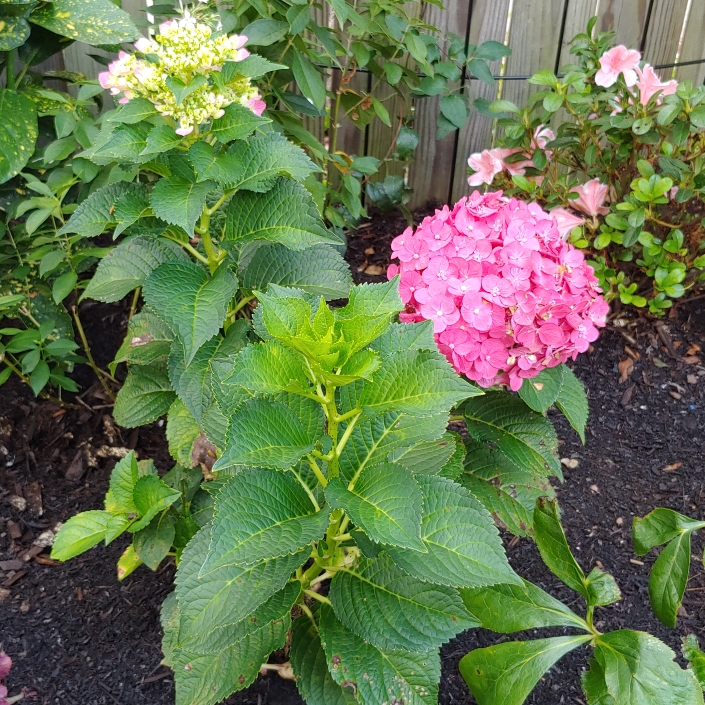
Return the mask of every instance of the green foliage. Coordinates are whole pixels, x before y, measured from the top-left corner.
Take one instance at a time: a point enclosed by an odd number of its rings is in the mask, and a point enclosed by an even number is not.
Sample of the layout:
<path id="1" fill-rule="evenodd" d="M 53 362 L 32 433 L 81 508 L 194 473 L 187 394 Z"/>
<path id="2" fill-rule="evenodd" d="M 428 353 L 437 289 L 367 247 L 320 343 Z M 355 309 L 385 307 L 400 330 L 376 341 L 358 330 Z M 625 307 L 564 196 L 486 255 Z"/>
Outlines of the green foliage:
<path id="1" fill-rule="evenodd" d="M 594 626 L 594 608 L 620 599 L 619 591 L 612 577 L 595 568 L 587 577 L 571 553 L 559 521 L 557 503 L 538 500 L 536 504 L 534 522 L 535 538 L 545 564 L 562 582 L 580 594 L 588 605 L 585 620 L 540 588 L 525 581 L 520 585 L 495 585 L 461 590 L 461 596 L 468 610 L 484 627 L 500 633 L 508 633 L 547 627 L 567 627 L 583 633 L 526 641 L 510 641 L 472 651 L 460 661 L 460 671 L 479 705 L 521 705 L 547 670 L 568 652 L 589 643 L 594 649 L 588 670 L 583 673 L 582 684 L 589 705 L 657 705 L 668 702 L 703 704 L 703 695 L 695 674 L 675 663 L 673 651 L 655 637 L 642 632 L 623 630 L 602 634 Z M 699 652 L 690 649 L 688 653 L 696 660 Z"/>

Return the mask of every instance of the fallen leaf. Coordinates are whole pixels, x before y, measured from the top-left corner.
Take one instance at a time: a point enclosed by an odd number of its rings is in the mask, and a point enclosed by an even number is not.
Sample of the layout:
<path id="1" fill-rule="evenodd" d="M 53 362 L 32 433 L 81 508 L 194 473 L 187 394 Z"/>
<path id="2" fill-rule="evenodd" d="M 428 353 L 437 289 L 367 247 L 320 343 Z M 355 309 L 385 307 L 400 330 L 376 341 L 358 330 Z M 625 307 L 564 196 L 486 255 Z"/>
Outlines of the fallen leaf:
<path id="1" fill-rule="evenodd" d="M 701 348 L 698 344 L 694 343 L 689 346 L 689 347 L 686 352 L 686 355 L 691 356 L 695 355 L 696 353 L 701 352 Z"/>
<path id="2" fill-rule="evenodd" d="M 624 351 L 625 349 L 626 354 L 628 355 L 635 360 L 639 360 L 641 356 L 640 353 L 633 350 L 628 346 L 625 346 Z"/>
<path id="3" fill-rule="evenodd" d="M 658 357 L 657 356 L 653 356 L 652 360 L 655 366 L 659 368 L 667 368 L 669 367 L 668 363 L 665 362 Z"/>
<path id="4" fill-rule="evenodd" d="M 665 466 L 663 469 L 664 472 L 670 472 L 674 471 L 678 469 L 682 466 L 682 462 L 678 462 Z"/>
<path id="5" fill-rule="evenodd" d="M 365 249 L 364 252 L 367 255 L 371 255 L 375 254 L 375 250 L 373 247 L 369 247 Z"/>
<path id="6" fill-rule="evenodd" d="M 620 373 L 619 382 L 621 384 L 627 381 L 628 377 L 632 374 L 634 367 L 634 360 L 628 357 L 623 360 L 620 360 L 618 364 L 618 369 Z"/>
<path id="7" fill-rule="evenodd" d="M 383 267 L 373 264 L 364 269 L 364 273 L 371 276 L 375 276 L 382 275 L 385 271 Z"/>
<path id="8" fill-rule="evenodd" d="M 690 355 L 685 357 L 684 358 L 684 362 L 689 365 L 695 365 L 700 364 L 701 361 L 699 357 Z"/>

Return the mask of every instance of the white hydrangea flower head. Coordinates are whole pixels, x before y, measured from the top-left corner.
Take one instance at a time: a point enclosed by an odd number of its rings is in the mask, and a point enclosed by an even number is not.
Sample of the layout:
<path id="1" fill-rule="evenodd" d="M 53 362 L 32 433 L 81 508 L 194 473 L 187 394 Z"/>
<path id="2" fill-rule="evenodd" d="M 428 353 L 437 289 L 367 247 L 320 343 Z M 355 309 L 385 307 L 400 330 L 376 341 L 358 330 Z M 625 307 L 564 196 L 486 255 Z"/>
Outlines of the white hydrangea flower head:
<path id="1" fill-rule="evenodd" d="M 124 104 L 137 97 L 148 99 L 163 116 L 172 118 L 176 124 L 176 133 L 183 136 L 190 134 L 198 126 L 223 116 L 226 106 L 237 102 L 249 108 L 259 116 L 266 106 L 255 86 L 246 77 L 237 77 L 226 85 L 213 79 L 215 72 L 220 72 L 226 62 L 240 62 L 249 56 L 249 51 L 244 48 L 248 37 L 241 35 L 213 35 L 213 28 L 186 12 L 183 17 L 163 22 L 154 38 L 140 38 L 134 45 L 140 56 L 120 51 L 117 60 L 110 64 L 107 71 L 99 75 L 100 84 L 115 96 L 121 95 L 118 102 Z M 179 102 L 170 85 L 189 86 L 194 80 L 200 84 Z"/>

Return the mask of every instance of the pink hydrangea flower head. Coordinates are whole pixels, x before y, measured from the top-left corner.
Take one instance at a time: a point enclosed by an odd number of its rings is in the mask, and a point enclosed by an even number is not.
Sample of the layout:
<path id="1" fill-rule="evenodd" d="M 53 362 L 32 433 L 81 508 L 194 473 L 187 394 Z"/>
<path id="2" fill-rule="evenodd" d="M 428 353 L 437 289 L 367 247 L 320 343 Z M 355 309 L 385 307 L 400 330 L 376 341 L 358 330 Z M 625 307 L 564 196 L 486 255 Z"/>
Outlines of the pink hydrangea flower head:
<path id="1" fill-rule="evenodd" d="M 467 179 L 470 186 L 479 186 L 483 184 L 491 184 L 494 178 L 504 167 L 503 162 L 496 156 L 491 153 L 489 149 L 479 153 L 475 153 L 470 156 L 468 160 L 468 165 L 476 172 Z"/>
<path id="2" fill-rule="evenodd" d="M 625 82 L 628 87 L 634 86 L 637 81 L 637 75 L 636 70 L 642 55 L 636 50 L 629 50 L 624 45 L 620 45 L 605 52 L 600 59 L 600 68 L 595 76 L 595 81 L 597 85 L 604 87 L 611 87 L 617 80 L 621 72 L 624 77 Z"/>
<path id="3" fill-rule="evenodd" d="M 595 217 L 598 215 L 606 215 L 609 211 L 609 207 L 603 205 L 608 195 L 609 186 L 601 183 L 597 177 L 583 184 L 575 187 L 570 191 L 579 194 L 578 198 L 571 201 L 571 205 L 585 214 L 591 217 Z"/>
<path id="4" fill-rule="evenodd" d="M 640 80 L 636 81 L 636 86 L 639 90 L 639 101 L 642 105 L 646 106 L 651 98 L 658 92 L 661 91 L 660 97 L 675 94 L 678 84 L 677 80 L 672 80 L 665 82 L 661 82 L 651 65 L 646 64 L 643 69 L 635 68 Z"/>
<path id="5" fill-rule="evenodd" d="M 392 258 L 399 261 L 389 267 L 388 278 L 400 275 L 399 292 L 406 308 L 400 315 L 401 322 L 433 321 L 436 343 L 457 372 L 485 387 L 503 383 L 516 391 L 525 380 L 586 350 L 604 325 L 608 307 L 601 295 L 593 269 L 585 263 L 584 254 L 563 240 L 564 232 L 555 212 L 546 212 L 540 205 L 504 197 L 501 192 L 475 193 L 461 200 L 451 209 L 445 208 L 424 219 L 416 231 L 409 228 L 392 242 Z M 590 181 L 582 198 L 594 197 L 593 210 L 602 206 L 606 193 L 600 194 Z M 574 224 L 582 223 L 582 219 L 566 211 Z M 441 249 L 433 249 L 441 239 L 444 243 Z"/>

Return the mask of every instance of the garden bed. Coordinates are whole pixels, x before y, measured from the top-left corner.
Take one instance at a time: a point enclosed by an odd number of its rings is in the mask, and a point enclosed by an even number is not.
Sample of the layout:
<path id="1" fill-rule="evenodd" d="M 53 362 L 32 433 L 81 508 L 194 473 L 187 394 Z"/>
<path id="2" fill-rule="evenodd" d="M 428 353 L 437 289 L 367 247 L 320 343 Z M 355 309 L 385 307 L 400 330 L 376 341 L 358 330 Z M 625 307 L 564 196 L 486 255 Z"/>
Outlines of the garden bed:
<path id="1" fill-rule="evenodd" d="M 126 536 L 64 565 L 51 563 L 47 550 L 33 556 L 32 542 L 46 529 L 82 510 L 100 507 L 107 487 L 113 449 L 134 448 L 140 457 L 152 457 L 162 472 L 172 465 L 160 422 L 131 432 L 114 427 L 106 401 L 95 393 L 84 394 L 80 408 L 66 410 L 33 399 L 31 392 L 12 381 L 0 388 L 0 580 L 0 644 L 15 661 L 7 684 L 12 695 L 24 685 L 38 692 L 37 703 L 158 705 L 174 703 L 172 673 L 161 665 L 159 607 L 172 586 L 173 564 L 166 564 L 155 574 L 143 567 L 121 584 L 115 579 L 115 562 L 129 541 Z M 598 611 L 597 627 L 648 630 L 679 651 L 680 637 L 699 629 L 705 615 L 705 576 L 701 563 L 696 561 L 676 630 L 660 626 L 648 605 L 647 580 L 654 554 L 637 561 L 630 538 L 632 517 L 662 505 L 702 519 L 705 401 L 705 353 L 705 299 L 679 306 L 675 316 L 658 325 L 649 319 L 619 318 L 572 368 L 588 389 L 591 413 L 585 447 L 561 416 L 552 417 L 559 433 L 561 458 L 578 461 L 565 469 L 566 481 L 558 490 L 567 536 L 584 568 L 600 564 L 615 577 L 623 592 L 623 601 Z M 357 281 L 382 281 L 388 261 L 389 241 L 406 226 L 398 217 L 376 217 L 352 236 L 347 257 Z M 458 661 L 468 650 L 502 640 L 498 635 L 473 630 L 445 645 L 439 703 L 461 705 L 474 702 L 457 670 Z M 587 649 L 573 652 L 548 673 L 526 702 L 535 704 L 585 703 L 578 680 Z M 124 305 L 94 305 L 89 334 L 99 366 L 107 365 L 122 339 L 127 313 Z M 531 541 L 507 538 L 507 552 L 516 571 L 569 603 L 578 600 L 548 573 Z M 233 705 L 290 705 L 302 703 L 293 684 L 270 675 L 225 701 Z M 21 512 L 7 501 L 14 495 L 25 497 L 29 506 Z M 702 541 L 695 536 L 693 555 L 702 554 Z M 81 376 L 84 387 L 92 380 Z"/>

